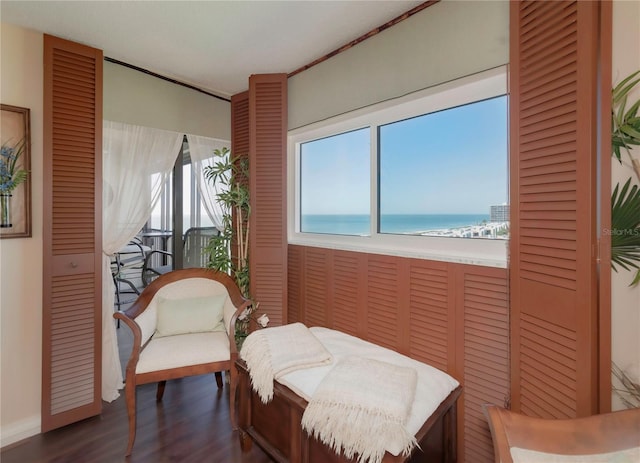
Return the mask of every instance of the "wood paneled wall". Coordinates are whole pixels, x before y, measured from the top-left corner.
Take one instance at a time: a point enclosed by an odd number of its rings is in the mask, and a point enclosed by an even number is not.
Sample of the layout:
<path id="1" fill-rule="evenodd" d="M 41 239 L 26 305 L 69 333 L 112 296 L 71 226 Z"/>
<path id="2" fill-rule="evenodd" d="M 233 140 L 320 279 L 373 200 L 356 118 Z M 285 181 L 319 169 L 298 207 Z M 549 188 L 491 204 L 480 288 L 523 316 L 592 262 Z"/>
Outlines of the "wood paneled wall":
<path id="1" fill-rule="evenodd" d="M 459 447 L 460 461 L 477 462 L 492 462 L 493 452 L 489 431 L 481 409 L 483 403 L 504 404 L 508 399 L 510 386 L 508 349 L 509 335 L 507 270 L 501 269 L 294 245 L 290 245 L 288 252 L 288 323 L 299 321 L 311 326 L 324 326 L 352 334 L 442 369 L 458 379 L 464 386 L 464 394 L 459 403 Z"/>

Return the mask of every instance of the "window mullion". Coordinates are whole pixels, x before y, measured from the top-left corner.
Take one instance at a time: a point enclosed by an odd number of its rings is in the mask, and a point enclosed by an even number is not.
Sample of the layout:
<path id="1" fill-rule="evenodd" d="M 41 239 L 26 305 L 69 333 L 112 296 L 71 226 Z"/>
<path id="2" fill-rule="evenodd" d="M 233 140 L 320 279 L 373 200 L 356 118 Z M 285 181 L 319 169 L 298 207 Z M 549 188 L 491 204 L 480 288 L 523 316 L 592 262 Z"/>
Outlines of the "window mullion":
<path id="1" fill-rule="evenodd" d="M 379 213 L 379 152 L 378 148 L 379 134 L 378 125 L 371 125 L 370 130 L 370 198 L 370 236 L 375 239 L 378 233 Z"/>

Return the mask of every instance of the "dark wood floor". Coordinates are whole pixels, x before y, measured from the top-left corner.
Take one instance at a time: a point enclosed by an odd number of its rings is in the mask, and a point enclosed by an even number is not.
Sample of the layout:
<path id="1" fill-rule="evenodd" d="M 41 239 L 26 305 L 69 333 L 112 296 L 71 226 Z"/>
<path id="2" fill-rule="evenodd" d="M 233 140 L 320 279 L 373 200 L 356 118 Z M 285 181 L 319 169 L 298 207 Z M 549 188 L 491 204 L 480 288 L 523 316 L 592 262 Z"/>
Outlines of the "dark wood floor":
<path id="1" fill-rule="evenodd" d="M 155 384 L 143 385 L 138 388 L 138 419 L 137 436 L 132 456 L 124 459 L 128 433 L 126 408 L 123 394 L 112 403 L 103 402 L 103 413 L 99 416 L 43 434 L 38 435 L 4 448 L 0 454 L 0 462 L 5 463 L 113 463 L 119 462 L 142 463 L 156 463 L 173 462 L 200 463 L 204 462 L 221 463 L 233 462 L 268 463 L 272 461 L 257 445 L 253 445 L 250 452 L 243 454 L 240 449 L 237 433 L 232 431 L 229 418 L 229 406 L 228 385 L 218 391 L 213 374 L 168 381 L 162 402 L 155 403 Z M 121 353 L 130 349 L 131 342 L 126 326 L 118 330 Z"/>

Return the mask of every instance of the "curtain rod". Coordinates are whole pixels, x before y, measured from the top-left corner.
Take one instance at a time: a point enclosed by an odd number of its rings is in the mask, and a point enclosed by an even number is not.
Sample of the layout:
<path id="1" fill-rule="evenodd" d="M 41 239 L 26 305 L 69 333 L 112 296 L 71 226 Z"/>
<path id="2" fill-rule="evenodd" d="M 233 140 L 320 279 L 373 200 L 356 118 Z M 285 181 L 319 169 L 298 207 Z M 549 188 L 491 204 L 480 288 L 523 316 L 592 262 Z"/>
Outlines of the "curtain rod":
<path id="1" fill-rule="evenodd" d="M 137 66 L 118 60 L 105 56 L 103 61 L 105 61 L 120 65 L 143 73 L 166 81 L 175 84 L 191 89 L 215 98 L 219 99 L 223 101 L 229 102 L 232 100 L 212 93 L 192 85 L 162 75 Z"/>

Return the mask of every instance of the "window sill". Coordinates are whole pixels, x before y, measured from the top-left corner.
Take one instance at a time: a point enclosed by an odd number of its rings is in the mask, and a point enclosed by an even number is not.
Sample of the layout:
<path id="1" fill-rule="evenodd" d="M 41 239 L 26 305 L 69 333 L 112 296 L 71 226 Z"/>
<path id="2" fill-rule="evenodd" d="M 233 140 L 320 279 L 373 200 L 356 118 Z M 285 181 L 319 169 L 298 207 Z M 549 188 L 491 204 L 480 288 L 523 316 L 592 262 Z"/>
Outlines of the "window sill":
<path id="1" fill-rule="evenodd" d="M 422 259 L 490 267 L 507 268 L 507 262 L 508 240 L 494 239 L 469 239 L 438 237 L 416 237 L 397 235 L 378 235 L 372 237 L 308 234 L 296 234 L 289 238 L 288 244 L 358 252 Z"/>

